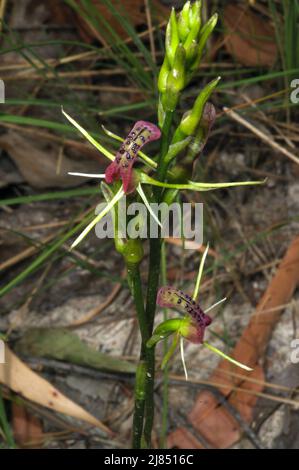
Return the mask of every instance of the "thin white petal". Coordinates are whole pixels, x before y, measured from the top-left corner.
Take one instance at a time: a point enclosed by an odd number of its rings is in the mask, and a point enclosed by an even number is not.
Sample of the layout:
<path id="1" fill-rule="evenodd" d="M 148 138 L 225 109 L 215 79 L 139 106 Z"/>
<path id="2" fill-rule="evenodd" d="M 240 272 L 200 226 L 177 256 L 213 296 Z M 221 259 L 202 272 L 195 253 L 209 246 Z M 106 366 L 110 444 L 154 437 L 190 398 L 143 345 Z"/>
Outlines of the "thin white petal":
<path id="1" fill-rule="evenodd" d="M 105 178 L 105 174 L 91 174 L 87 173 L 73 172 L 68 172 L 69 175 L 76 176 L 84 177 L 97 178 Z"/>
<path id="2" fill-rule="evenodd" d="M 253 371 L 253 369 L 243 364 L 231 357 L 227 355 L 214 346 L 206 342 L 204 342 L 203 345 L 204 346 L 221 357 L 239 367 L 247 371 Z"/>
<path id="3" fill-rule="evenodd" d="M 107 205 L 95 218 L 83 231 L 72 244 L 70 249 L 72 249 L 78 245 L 93 228 L 113 207 L 124 195 L 123 187 L 120 188 L 120 189 Z"/>
<path id="4" fill-rule="evenodd" d="M 201 260 L 197 277 L 196 284 L 193 295 L 193 300 L 196 300 L 199 290 L 202 276 L 205 262 L 209 249 L 209 243 L 208 243 L 204 252 Z"/>
<path id="5" fill-rule="evenodd" d="M 63 114 L 73 126 L 77 128 L 80 133 L 98 150 L 111 160 L 114 160 L 114 155 L 110 152 L 92 137 L 86 130 L 69 115 L 64 111 L 63 106 L 61 109 Z"/>
<path id="6" fill-rule="evenodd" d="M 209 312 L 211 310 L 220 304 L 227 300 L 227 298 L 225 297 L 214 304 L 207 309 L 206 308 L 205 313 Z"/>
<path id="7" fill-rule="evenodd" d="M 153 211 L 148 200 L 147 199 L 145 194 L 142 188 L 140 182 L 137 188 L 137 190 L 143 201 L 149 212 L 156 222 L 162 229 L 163 227 L 161 223 L 156 215 Z"/>
<path id="8" fill-rule="evenodd" d="M 180 348 L 181 358 L 185 375 L 186 380 L 188 380 L 188 374 L 185 361 L 184 352 L 183 337 L 181 337 L 180 340 Z"/>

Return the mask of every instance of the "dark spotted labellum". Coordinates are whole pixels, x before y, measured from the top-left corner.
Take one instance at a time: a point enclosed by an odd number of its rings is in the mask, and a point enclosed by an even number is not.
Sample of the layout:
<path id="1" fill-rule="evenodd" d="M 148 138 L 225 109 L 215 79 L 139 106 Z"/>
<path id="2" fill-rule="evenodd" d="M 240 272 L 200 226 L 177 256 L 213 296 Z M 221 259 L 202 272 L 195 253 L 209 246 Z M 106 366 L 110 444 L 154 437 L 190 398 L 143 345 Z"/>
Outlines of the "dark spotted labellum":
<path id="1" fill-rule="evenodd" d="M 189 323 L 184 327 L 186 331 L 184 335 L 188 340 L 194 343 L 203 343 L 205 328 L 211 324 L 212 320 L 201 308 L 198 303 L 194 301 L 191 297 L 180 290 L 168 286 L 159 288 L 157 299 L 157 304 L 162 307 L 169 308 L 174 308 L 178 310 L 182 313 L 191 317 Z"/>
<path id="2" fill-rule="evenodd" d="M 106 182 L 109 184 L 121 178 L 122 180 L 124 192 L 129 193 L 135 189 L 133 178 L 133 166 L 137 158 L 138 152 L 143 146 L 151 141 L 159 139 L 161 135 L 159 128 L 155 125 L 149 122 L 143 121 L 137 121 L 134 126 L 121 146 L 115 157 L 114 161 L 106 168 L 105 177 Z"/>

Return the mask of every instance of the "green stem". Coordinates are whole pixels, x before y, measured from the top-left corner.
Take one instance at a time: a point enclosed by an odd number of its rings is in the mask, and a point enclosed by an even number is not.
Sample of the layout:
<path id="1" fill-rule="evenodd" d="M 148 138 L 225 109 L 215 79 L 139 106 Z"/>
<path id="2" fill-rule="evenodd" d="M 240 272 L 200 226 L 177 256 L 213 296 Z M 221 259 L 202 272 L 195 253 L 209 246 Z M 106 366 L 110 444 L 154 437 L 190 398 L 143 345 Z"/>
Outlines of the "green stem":
<path id="1" fill-rule="evenodd" d="M 138 264 L 127 263 L 128 283 L 134 299 L 141 335 L 141 344 L 140 361 L 136 373 L 135 396 L 135 405 L 133 421 L 133 432 L 132 445 L 134 449 L 139 449 L 141 446 L 144 419 L 146 384 L 147 372 L 148 368 L 147 361 L 147 352 L 146 343 L 149 338 L 149 330 L 145 313 L 141 280 L 140 273 Z"/>
<path id="2" fill-rule="evenodd" d="M 145 411 L 144 432 L 143 436 L 146 449 L 147 448 L 151 448 L 151 437 L 154 419 L 154 391 L 155 369 L 155 348 L 148 348 L 146 354 L 146 363 L 147 367 L 145 387 Z"/>
<path id="3" fill-rule="evenodd" d="M 152 331 L 156 306 L 156 298 L 159 280 L 160 272 L 161 248 L 161 238 L 151 238 L 150 241 L 149 272 L 148 279 L 147 303 L 146 305 L 146 315 L 149 320 L 150 330 L 150 334 Z M 164 125 L 162 131 L 161 148 L 157 172 L 157 178 L 160 182 L 165 180 L 169 163 L 165 162 L 165 156 L 167 155 L 169 144 L 169 137 L 173 116 L 173 112 L 167 112 L 166 115 Z M 162 188 L 156 187 L 153 190 L 154 201 L 159 203 L 161 199 Z"/>
<path id="4" fill-rule="evenodd" d="M 146 317 L 148 322 L 150 337 L 152 333 L 156 308 L 156 300 L 160 274 L 161 250 L 162 241 L 160 237 L 150 239 L 149 271 L 148 276 L 148 284 L 146 310 Z M 150 348 L 147 352 L 147 365 L 146 384 L 145 407 L 144 439 L 147 447 L 151 447 L 151 436 L 154 418 L 154 388 L 155 366 L 155 348 Z M 167 112 L 166 114 L 162 132 L 160 155 L 157 172 L 157 176 L 160 181 L 165 180 L 169 163 L 165 162 L 165 157 L 168 151 L 170 136 L 170 131 L 173 118 L 173 112 Z M 162 189 L 158 187 L 153 190 L 154 201 L 159 203 L 161 199 Z"/>
<path id="5" fill-rule="evenodd" d="M 168 405 L 169 383 L 169 368 L 167 364 L 163 370 L 163 377 L 162 408 L 162 419 L 160 441 L 160 446 L 163 450 L 166 446 L 166 440 L 168 425 Z M 167 278 L 166 255 L 166 250 L 165 243 L 163 243 L 161 253 L 161 277 L 162 285 L 167 285 Z M 168 347 L 168 336 L 163 341 L 163 356 L 167 355 Z M 166 308 L 163 312 L 164 321 L 168 320 L 168 313 Z"/>
<path id="6" fill-rule="evenodd" d="M 135 401 L 133 423 L 133 430 L 132 445 L 133 449 L 141 449 L 141 442 L 142 438 L 144 417 L 145 401 L 145 380 L 147 367 L 145 362 L 141 358 L 136 370 L 135 395 Z"/>

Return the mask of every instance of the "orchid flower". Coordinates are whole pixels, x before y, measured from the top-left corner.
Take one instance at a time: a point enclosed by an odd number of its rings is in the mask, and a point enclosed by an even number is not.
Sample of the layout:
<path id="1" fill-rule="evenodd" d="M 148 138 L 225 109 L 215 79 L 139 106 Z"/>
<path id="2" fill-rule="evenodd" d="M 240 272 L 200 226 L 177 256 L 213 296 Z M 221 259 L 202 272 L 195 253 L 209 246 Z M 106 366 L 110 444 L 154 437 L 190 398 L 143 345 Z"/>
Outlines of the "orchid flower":
<path id="1" fill-rule="evenodd" d="M 195 344 L 201 344 L 232 363 L 248 371 L 253 370 L 232 358 L 208 343 L 204 339 L 205 330 L 212 322 L 212 318 L 206 313 L 208 312 L 226 300 L 226 298 L 222 299 L 214 304 L 204 311 L 196 300 L 198 293 L 203 272 L 204 263 L 208 252 L 209 246 L 207 247 L 201 261 L 197 278 L 195 289 L 192 297 L 182 291 L 170 286 L 161 287 L 158 292 L 157 297 L 157 304 L 161 307 L 174 309 L 180 312 L 184 316 L 166 320 L 156 327 L 152 336 L 147 343 L 147 347 L 153 347 L 160 341 L 175 333 L 173 343 L 163 359 L 162 364 L 163 369 L 174 352 L 180 338 L 180 352 L 186 378 L 188 377 L 184 356 L 183 343 L 183 338 Z"/>
<path id="2" fill-rule="evenodd" d="M 133 166 L 135 161 L 136 161 L 139 150 L 146 144 L 152 141 L 159 139 L 161 135 L 159 128 L 150 122 L 142 121 L 137 121 L 117 153 L 114 161 L 106 168 L 105 177 L 106 182 L 110 184 L 121 178 L 122 180 L 124 192 L 127 194 L 133 191 L 136 186 L 133 180 Z"/>
<path id="3" fill-rule="evenodd" d="M 187 190 L 198 191 L 206 191 L 224 188 L 251 185 L 256 185 L 263 184 L 266 180 L 260 181 L 230 182 L 228 183 L 205 183 L 189 181 L 183 184 L 161 182 L 151 177 L 143 171 L 137 170 L 133 170 L 133 166 L 138 156 L 148 165 L 154 170 L 157 166 L 156 162 L 142 152 L 141 149 L 146 143 L 160 138 L 161 133 L 158 127 L 149 122 L 143 121 L 137 121 L 125 140 L 105 129 L 104 130 L 107 134 L 116 140 L 123 142 L 119 150 L 115 156 L 103 146 L 93 137 L 77 122 L 62 109 L 62 112 L 68 120 L 95 148 L 112 161 L 106 169 L 105 173 L 96 174 L 69 172 L 70 175 L 94 178 L 105 179 L 109 184 L 122 178 L 122 186 L 115 197 L 106 207 L 86 228 L 72 244 L 71 249 L 78 245 L 93 228 L 113 207 L 126 194 L 131 193 L 135 188 L 138 193 L 145 204 L 149 212 L 160 227 L 161 223 L 155 214 L 150 205 L 142 188 L 141 184 L 147 184 L 167 189 Z M 184 149 L 189 142 L 188 137 L 170 146 L 168 155 L 165 156 L 170 162 L 178 153 Z M 167 174 L 171 177 L 171 169 Z"/>

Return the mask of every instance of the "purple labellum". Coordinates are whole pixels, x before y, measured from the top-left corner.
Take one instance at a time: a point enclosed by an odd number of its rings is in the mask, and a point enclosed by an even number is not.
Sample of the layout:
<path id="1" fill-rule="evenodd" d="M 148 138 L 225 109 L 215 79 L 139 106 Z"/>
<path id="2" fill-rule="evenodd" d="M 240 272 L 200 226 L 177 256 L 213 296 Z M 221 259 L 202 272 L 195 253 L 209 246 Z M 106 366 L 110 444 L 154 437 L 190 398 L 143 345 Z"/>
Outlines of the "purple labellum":
<path id="1" fill-rule="evenodd" d="M 157 304 L 162 307 L 169 308 L 174 308 L 180 311 L 181 313 L 190 315 L 193 321 L 190 323 L 190 327 L 187 338 L 192 342 L 197 343 L 203 343 L 205 328 L 212 323 L 212 318 L 205 314 L 199 305 L 188 295 L 181 291 L 171 287 L 166 286 L 159 289 L 157 297 Z"/>
<path id="2" fill-rule="evenodd" d="M 135 189 L 132 175 L 133 171 L 133 166 L 139 151 L 143 146 L 151 141 L 159 139 L 161 135 L 159 128 L 150 122 L 142 121 L 137 121 L 134 126 L 121 146 L 115 157 L 114 161 L 107 167 L 105 174 L 105 181 L 109 184 L 121 178 L 122 180 L 124 192 L 129 193 Z"/>

